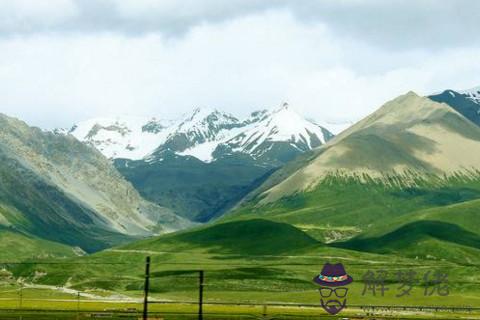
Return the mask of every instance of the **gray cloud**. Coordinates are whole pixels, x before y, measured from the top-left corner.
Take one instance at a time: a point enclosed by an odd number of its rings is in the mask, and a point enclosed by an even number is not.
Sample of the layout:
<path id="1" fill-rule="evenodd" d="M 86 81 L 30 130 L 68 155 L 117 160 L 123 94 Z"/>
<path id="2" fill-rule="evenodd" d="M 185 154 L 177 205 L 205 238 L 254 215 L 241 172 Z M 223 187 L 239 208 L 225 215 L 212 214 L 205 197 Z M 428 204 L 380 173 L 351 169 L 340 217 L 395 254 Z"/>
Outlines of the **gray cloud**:
<path id="1" fill-rule="evenodd" d="M 206 23 L 217 23 L 253 13 L 261 12 L 276 6 L 277 1 L 239 0 L 184 0 L 180 1 L 170 0 L 52 0 L 48 1 L 28 0 L 16 0 L 19 2 L 13 2 L 9 0 L 0 0 L 0 34 L 7 35 L 15 35 L 54 32 L 85 32 L 89 33 L 106 32 L 121 33 L 129 35 L 141 35 L 147 33 L 158 32 L 172 36 L 184 34 L 192 27 Z"/>
<path id="2" fill-rule="evenodd" d="M 354 38 L 360 38 L 365 41 L 391 48 L 408 47 L 416 47 L 434 49 L 456 45 L 471 46 L 478 46 L 478 30 L 480 30 L 480 1 L 470 0 L 444 0 L 440 1 L 432 0 L 372 0 L 364 1 L 337 0 L 333 1 L 309 1 L 305 2 L 297 1 L 291 7 L 300 20 L 307 20 L 312 22 L 321 21 L 325 22 L 335 33 Z"/>
<path id="3" fill-rule="evenodd" d="M 253 14 L 257 14 L 270 10 L 286 10 L 293 13 L 299 22 L 314 24 L 326 24 L 334 33 L 341 37 L 356 39 L 360 38 L 372 44 L 388 48 L 416 47 L 420 48 L 439 49 L 457 45 L 466 46 L 478 46 L 478 40 L 480 1 L 470 0 L 417 0 L 413 1 L 391 0 L 327 0 L 323 1 L 311 0 L 298 1 L 294 0 L 180 0 L 51 0 L 47 1 L 29 0 L 0 0 L 0 34 L 5 36 L 12 35 L 52 32 L 80 32 L 85 33 L 110 32 L 131 35 L 139 35 L 147 33 L 160 33 L 170 36 L 183 35 L 192 28 L 199 25 L 220 23 Z"/>

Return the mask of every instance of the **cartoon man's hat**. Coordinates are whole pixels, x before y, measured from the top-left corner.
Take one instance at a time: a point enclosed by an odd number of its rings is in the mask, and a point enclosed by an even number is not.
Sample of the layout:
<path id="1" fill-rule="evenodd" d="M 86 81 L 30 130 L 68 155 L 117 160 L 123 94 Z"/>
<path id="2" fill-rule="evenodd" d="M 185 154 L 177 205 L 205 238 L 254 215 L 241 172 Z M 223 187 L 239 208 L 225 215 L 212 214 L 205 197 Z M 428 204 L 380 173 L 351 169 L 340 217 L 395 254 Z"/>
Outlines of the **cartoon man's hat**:
<path id="1" fill-rule="evenodd" d="M 353 280 L 353 278 L 347 274 L 344 267 L 341 263 L 335 264 L 326 263 L 323 268 L 320 274 L 313 279 L 314 282 L 320 285 L 325 286 L 333 287 L 344 286 L 350 284 Z"/>

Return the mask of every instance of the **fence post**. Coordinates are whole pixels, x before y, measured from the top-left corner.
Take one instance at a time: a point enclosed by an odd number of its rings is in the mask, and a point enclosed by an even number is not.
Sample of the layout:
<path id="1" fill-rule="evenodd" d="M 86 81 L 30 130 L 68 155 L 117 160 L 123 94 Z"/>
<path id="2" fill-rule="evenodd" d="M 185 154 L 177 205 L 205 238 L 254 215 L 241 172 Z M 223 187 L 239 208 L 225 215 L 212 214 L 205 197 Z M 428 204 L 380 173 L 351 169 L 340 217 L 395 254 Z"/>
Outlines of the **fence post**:
<path id="1" fill-rule="evenodd" d="M 22 309 L 23 301 L 23 284 L 20 284 L 19 295 L 19 309 Z"/>
<path id="2" fill-rule="evenodd" d="M 203 296 L 204 278 L 204 272 L 205 271 L 201 270 L 199 272 L 199 303 L 198 308 L 199 306 L 198 313 L 198 318 L 199 320 L 203 320 Z"/>
<path id="3" fill-rule="evenodd" d="M 80 291 L 78 291 L 77 294 L 77 320 L 80 318 Z"/>
<path id="4" fill-rule="evenodd" d="M 143 320 L 147 320 L 148 316 L 148 297 L 149 289 L 150 269 L 150 256 L 146 256 L 145 272 L 145 276 L 144 295 L 143 316 Z"/>

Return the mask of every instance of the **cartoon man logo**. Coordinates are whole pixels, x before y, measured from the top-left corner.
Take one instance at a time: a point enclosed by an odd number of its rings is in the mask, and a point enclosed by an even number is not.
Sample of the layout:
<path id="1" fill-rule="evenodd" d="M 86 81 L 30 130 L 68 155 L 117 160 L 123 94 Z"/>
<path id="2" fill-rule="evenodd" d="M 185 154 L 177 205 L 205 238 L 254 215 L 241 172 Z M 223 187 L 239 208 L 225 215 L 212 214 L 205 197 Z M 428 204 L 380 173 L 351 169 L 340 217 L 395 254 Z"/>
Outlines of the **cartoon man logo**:
<path id="1" fill-rule="evenodd" d="M 341 263 L 335 264 L 326 263 L 323 267 L 321 273 L 314 278 L 313 281 L 321 286 L 320 290 L 321 300 L 321 305 L 329 314 L 334 315 L 338 313 L 346 307 L 346 297 L 349 289 L 345 287 L 353 281 L 353 278 L 347 274 L 344 267 Z"/>

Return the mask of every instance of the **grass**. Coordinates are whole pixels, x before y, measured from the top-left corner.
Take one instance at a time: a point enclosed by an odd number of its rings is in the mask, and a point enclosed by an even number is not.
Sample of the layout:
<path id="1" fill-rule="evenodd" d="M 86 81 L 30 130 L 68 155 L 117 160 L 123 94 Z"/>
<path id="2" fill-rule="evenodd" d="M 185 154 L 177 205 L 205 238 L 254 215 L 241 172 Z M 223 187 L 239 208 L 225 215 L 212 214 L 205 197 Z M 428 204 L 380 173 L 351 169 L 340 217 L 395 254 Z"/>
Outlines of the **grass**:
<path id="1" fill-rule="evenodd" d="M 62 260 L 55 265 L 51 259 L 45 264 L 8 266 L 14 274 L 29 283 L 57 286 L 68 284 L 70 288 L 112 299 L 120 299 L 119 296 L 141 300 L 144 280 L 144 266 L 145 256 L 151 256 L 151 299 L 165 301 L 161 304 L 152 304 L 152 310 L 159 312 L 169 319 L 180 317 L 178 313 L 196 313 L 196 306 L 185 302 L 197 303 L 198 297 L 198 270 L 205 270 L 204 302 L 209 303 L 224 303 L 220 305 L 213 304 L 205 306 L 205 313 L 234 314 L 239 317 L 249 317 L 261 314 L 261 305 L 292 304 L 312 305 L 309 307 L 289 306 L 291 307 L 268 306 L 269 314 L 281 314 L 284 318 L 288 313 L 292 317 L 327 316 L 319 307 L 319 294 L 312 278 L 317 275 L 325 262 L 342 262 L 355 280 L 349 287 L 348 305 L 381 305 L 480 306 L 478 265 L 467 266 L 447 261 L 431 261 L 423 259 L 412 259 L 389 255 L 355 251 L 331 247 L 320 243 L 306 246 L 302 251 L 288 250 L 276 255 L 247 254 L 239 252 L 225 253 L 221 248 L 222 241 L 215 246 L 198 246 L 198 230 L 190 232 L 160 237 L 155 243 L 144 241 L 138 244 L 116 248 L 85 257 Z M 425 271 L 448 270 L 451 285 L 449 297 L 424 296 L 422 282 L 415 286 L 410 297 L 395 298 L 399 284 L 396 279 L 396 271 L 418 270 L 420 277 Z M 53 287 L 47 289 L 23 289 L 23 309 L 76 310 L 76 294 L 65 294 Z M 369 269 L 376 271 L 385 269 L 389 271 L 386 282 L 390 289 L 385 296 L 362 295 L 365 283 L 361 281 L 364 274 Z M 0 289 L 0 309 L 18 308 L 18 282 L 10 279 L 10 285 Z M 84 311 L 134 307 L 140 308 L 140 304 L 103 302 L 82 297 L 80 309 Z M 453 313 L 413 312 L 404 314 L 404 318 L 440 318 L 449 319 L 466 316 L 472 318 L 472 314 Z M 364 311 L 354 307 L 341 314 L 345 316 L 365 315 Z M 292 238 L 283 230 L 271 238 L 272 243 L 282 238 Z M 229 304 L 254 303 L 260 306 L 238 306 Z M 34 271 L 41 272 L 43 276 L 33 279 Z M 253 239 L 262 235 L 247 233 Z M 227 224 L 226 230 L 238 229 Z M 296 235 L 300 230 L 290 231 Z M 3 301 L 4 297 L 14 300 Z M 41 301 L 28 299 L 49 299 Z M 204 245 L 204 237 L 199 238 Z M 72 301 L 53 301 L 60 299 Z M 226 249 L 230 244 L 225 241 Z"/>
<path id="2" fill-rule="evenodd" d="M 268 206 L 258 207 L 251 204 L 230 216 L 215 223 L 190 230 L 141 241 L 86 256 L 60 260 L 47 259 L 44 263 L 5 266 L 15 279 L 19 278 L 28 283 L 51 286 L 43 289 L 58 292 L 57 286 L 63 286 L 86 293 L 104 297 L 122 296 L 141 300 L 144 280 L 144 262 L 147 255 L 152 257 L 151 274 L 151 298 L 187 306 L 198 299 L 198 270 L 205 270 L 205 303 L 301 304 L 318 306 L 319 294 L 312 278 L 319 273 L 324 263 L 343 263 L 349 273 L 355 280 L 349 287 L 348 304 L 353 305 L 469 306 L 480 307 L 480 277 L 478 211 L 480 202 L 477 198 L 480 189 L 475 181 L 452 181 L 448 186 L 425 184 L 412 189 L 390 188 L 374 183 L 365 186 L 355 182 L 340 184 L 333 180 L 329 184 L 310 193 L 299 194 Z M 451 292 L 448 297 L 424 295 L 425 272 L 447 272 Z M 366 284 L 363 277 L 368 269 L 373 271 L 388 270 L 385 281 L 389 288 L 384 296 L 362 295 Z M 416 271 L 416 283 L 410 296 L 398 298 L 398 272 Z M 421 314 L 410 314 L 411 318 L 432 316 Z M 7 278 L 13 287 L 18 286 L 17 281 Z M 326 237 L 336 241 L 325 244 Z"/>
<path id="3" fill-rule="evenodd" d="M 71 288 L 86 291 L 96 287 L 106 290 L 105 295 L 114 294 L 123 294 L 133 297 L 141 297 L 143 286 L 143 262 L 147 254 L 152 256 L 152 275 L 151 288 L 153 298 L 180 301 L 196 301 L 198 289 L 198 269 L 205 270 L 205 301 L 246 302 L 262 304 L 275 302 L 288 303 L 318 303 L 318 294 L 316 285 L 312 283 L 312 278 L 318 273 L 325 262 L 342 262 L 355 280 L 350 290 L 349 298 L 353 304 L 454 305 L 465 305 L 480 306 L 478 266 L 467 266 L 446 262 L 410 259 L 341 249 L 322 246 L 317 246 L 299 253 L 264 256 L 255 255 L 219 254 L 214 247 L 212 251 L 196 248 L 178 251 L 151 251 L 134 251 L 130 248 L 107 251 L 78 260 L 79 262 L 92 264 L 46 265 L 24 266 L 13 271 L 18 275 L 39 284 L 64 285 L 68 280 Z M 413 269 L 423 272 L 439 270 L 448 272 L 451 285 L 451 295 L 447 297 L 423 297 L 423 289 L 421 281 L 410 298 L 397 299 L 393 294 L 397 285 L 396 272 Z M 386 297 L 361 296 L 364 284 L 361 280 L 367 269 L 378 270 L 385 269 L 389 271 L 387 282 L 393 287 Z M 31 277 L 35 270 L 42 270 L 46 275 L 34 281 Z M 110 263 L 103 265 L 99 263 L 106 262 Z"/>
<path id="4" fill-rule="evenodd" d="M 281 223 L 260 219 L 251 219 L 251 220 L 228 222 L 223 224 L 219 224 L 184 233 L 133 243 L 124 247 L 127 249 L 141 249 L 147 247 L 151 250 L 161 249 L 166 250 L 171 250 L 175 247 L 179 250 L 195 248 L 211 248 L 212 253 L 220 253 L 246 255 L 257 255 L 268 254 L 273 255 L 291 251 L 300 251 L 319 243 L 318 241 L 300 230 L 286 223 Z"/>
<path id="5" fill-rule="evenodd" d="M 31 260 L 36 260 L 56 258 L 69 258 L 77 256 L 78 251 L 69 246 L 54 242 L 38 238 L 34 236 L 24 234 L 9 228 L 0 227 L 0 262 Z"/>

